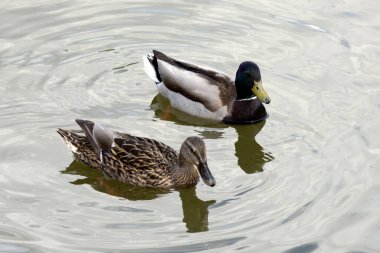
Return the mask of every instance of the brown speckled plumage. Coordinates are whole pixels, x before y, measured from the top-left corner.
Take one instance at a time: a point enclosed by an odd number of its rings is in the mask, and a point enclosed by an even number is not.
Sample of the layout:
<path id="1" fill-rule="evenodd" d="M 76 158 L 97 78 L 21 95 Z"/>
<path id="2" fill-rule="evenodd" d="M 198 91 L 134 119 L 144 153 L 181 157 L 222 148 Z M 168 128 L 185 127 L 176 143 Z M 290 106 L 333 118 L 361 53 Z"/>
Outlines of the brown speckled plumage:
<path id="1" fill-rule="evenodd" d="M 86 164 L 101 171 L 109 177 L 129 184 L 147 187 L 172 188 L 181 188 L 193 186 L 199 181 L 201 163 L 203 162 L 207 165 L 206 161 L 203 141 L 197 137 L 189 137 L 182 145 L 180 154 L 170 147 L 162 143 L 152 139 L 142 137 L 138 137 L 127 134 L 114 131 L 112 147 L 107 150 L 101 150 L 102 161 L 88 140 L 92 136 L 86 136 L 85 132 L 81 130 L 70 130 L 58 129 L 58 132 L 66 142 L 76 158 Z M 194 146 L 194 141 L 200 145 L 196 145 L 195 154 L 204 152 L 204 161 L 197 162 L 196 156 L 186 157 L 187 152 L 189 152 L 188 143 L 191 142 L 190 146 Z M 92 132 L 94 124 L 90 121 L 85 121 L 92 123 L 91 130 Z M 211 186 L 216 183 L 212 181 Z"/>

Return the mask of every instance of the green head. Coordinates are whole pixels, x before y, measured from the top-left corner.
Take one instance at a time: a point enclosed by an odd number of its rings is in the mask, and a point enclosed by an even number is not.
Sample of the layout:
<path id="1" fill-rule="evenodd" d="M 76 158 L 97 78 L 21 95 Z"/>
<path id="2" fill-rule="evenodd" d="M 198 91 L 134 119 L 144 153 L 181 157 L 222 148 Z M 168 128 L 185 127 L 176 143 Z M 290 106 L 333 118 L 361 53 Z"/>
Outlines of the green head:
<path id="1" fill-rule="evenodd" d="M 269 104 L 271 100 L 264 89 L 262 85 L 261 75 L 259 68 L 256 63 L 249 61 L 241 63 L 237 71 L 235 80 L 235 84 L 237 95 L 237 99 L 245 99 L 250 97 L 255 96 L 263 103 Z"/>

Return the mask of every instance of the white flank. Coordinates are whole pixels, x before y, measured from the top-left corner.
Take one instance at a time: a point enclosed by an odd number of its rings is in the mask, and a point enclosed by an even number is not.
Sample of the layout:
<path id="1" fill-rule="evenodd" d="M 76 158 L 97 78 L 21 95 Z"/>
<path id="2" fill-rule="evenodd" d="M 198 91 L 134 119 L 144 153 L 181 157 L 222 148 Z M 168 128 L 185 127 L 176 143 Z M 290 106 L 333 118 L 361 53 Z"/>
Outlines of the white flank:
<path id="1" fill-rule="evenodd" d="M 203 118 L 216 120 L 221 121 L 227 114 L 227 107 L 225 106 L 221 107 L 221 108 L 214 112 L 210 111 L 202 104 L 198 102 L 193 101 L 187 98 L 179 93 L 174 92 L 168 89 L 163 82 L 157 83 L 157 88 L 160 94 L 169 99 L 172 106 L 191 115 Z"/>
<path id="2" fill-rule="evenodd" d="M 180 85 L 182 89 L 187 91 L 191 96 L 198 98 L 202 101 L 207 101 L 208 107 L 215 111 L 220 110 L 223 106 L 221 100 L 219 96 L 220 92 L 217 86 L 209 84 L 209 81 L 202 76 L 197 73 L 180 68 L 159 60 L 159 69 L 162 79 L 165 79 L 165 75 L 168 79 L 172 79 L 176 84 Z"/>
<path id="3" fill-rule="evenodd" d="M 156 73 L 154 67 L 150 62 L 148 58 L 148 55 L 144 55 L 143 58 L 144 66 L 144 70 L 147 75 L 157 83 L 160 81 L 157 78 Z"/>

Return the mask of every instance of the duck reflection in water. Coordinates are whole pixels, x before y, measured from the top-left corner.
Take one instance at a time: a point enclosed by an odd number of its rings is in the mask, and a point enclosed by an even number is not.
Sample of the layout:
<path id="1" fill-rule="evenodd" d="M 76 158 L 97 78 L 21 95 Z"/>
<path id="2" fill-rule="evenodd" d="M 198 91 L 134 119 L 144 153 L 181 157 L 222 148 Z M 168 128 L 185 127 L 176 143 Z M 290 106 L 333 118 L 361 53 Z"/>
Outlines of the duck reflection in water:
<path id="1" fill-rule="evenodd" d="M 151 188 L 141 187 L 129 185 L 118 181 L 106 178 L 102 173 L 74 159 L 71 164 L 61 173 L 65 174 L 78 175 L 85 177 L 81 179 L 77 179 L 71 183 L 75 185 L 89 184 L 94 189 L 100 192 L 134 201 L 139 200 L 149 200 L 154 199 L 163 195 L 174 191 L 174 190 Z M 188 232 L 197 232 L 208 231 L 208 207 L 216 202 L 215 200 L 203 201 L 196 196 L 196 187 L 190 187 L 192 188 L 178 190 L 182 203 L 183 217 L 183 221 L 185 224 Z"/>
<path id="2" fill-rule="evenodd" d="M 182 203 L 183 214 L 184 216 L 183 221 L 186 225 L 187 229 L 187 232 L 192 232 L 190 233 L 208 231 L 208 207 L 212 205 L 217 201 L 214 200 L 204 201 L 200 199 L 196 196 L 196 190 L 195 192 L 196 187 L 180 190 L 180 196 Z"/>
<path id="3" fill-rule="evenodd" d="M 229 127 L 235 128 L 238 136 L 235 145 L 235 155 L 237 159 L 238 166 L 246 173 L 249 174 L 263 171 L 263 168 L 266 163 L 274 160 L 274 156 L 270 152 L 266 152 L 262 146 L 256 141 L 256 135 L 261 131 L 265 124 L 265 120 L 255 124 L 245 125 L 231 125 L 229 126 L 222 123 L 216 123 L 210 120 L 197 118 L 172 108 L 168 100 L 159 94 L 154 97 L 151 103 L 151 108 L 155 111 L 155 116 L 163 120 L 171 121 L 178 124 L 189 125 L 203 125 L 209 128 L 221 129 Z M 223 132 L 206 130 L 204 131 L 199 131 L 201 135 L 207 139 L 215 139 L 222 138 Z"/>
<path id="4" fill-rule="evenodd" d="M 235 143 L 235 154 L 238 159 L 238 164 L 242 170 L 249 174 L 258 172 L 262 172 L 264 164 L 275 159 L 270 152 L 265 152 L 263 147 L 257 142 L 255 137 L 261 130 L 265 124 L 265 120 L 256 124 L 250 125 L 237 125 L 233 126 L 238 134 L 238 139 Z"/>

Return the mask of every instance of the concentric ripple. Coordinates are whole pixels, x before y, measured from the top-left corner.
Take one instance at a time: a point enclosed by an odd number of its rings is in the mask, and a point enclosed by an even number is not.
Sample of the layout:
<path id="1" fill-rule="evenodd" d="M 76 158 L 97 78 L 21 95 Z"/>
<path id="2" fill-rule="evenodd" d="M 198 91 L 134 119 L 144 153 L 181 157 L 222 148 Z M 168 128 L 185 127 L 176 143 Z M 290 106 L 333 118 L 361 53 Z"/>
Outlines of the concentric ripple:
<path id="1" fill-rule="evenodd" d="M 380 121 L 378 58 L 376 2 L 365 1 L 360 3 L 320 1 L 316 2 L 234 1 L 80 1 L 62 0 L 53 2 L 39 1 L 4 1 L 0 13 L 0 193 L 0 252 L 289 252 L 378 252 L 380 248 L 378 237 L 379 225 L 379 139 L 377 134 Z M 218 183 L 213 189 L 201 183 L 195 188 L 176 191 L 165 191 L 128 186 L 109 179 L 74 160 L 55 132 L 58 127 L 75 128 L 74 118 L 91 119 L 133 134 L 158 139 L 178 149 L 186 136 L 197 135 L 205 139 L 209 166 Z M 250 126 L 232 126 L 196 119 L 170 108 L 168 102 L 158 96 L 153 82 L 144 74 L 141 56 L 152 49 L 158 49 L 176 57 L 218 69 L 233 76 L 239 63 L 245 60 L 253 60 L 260 66 L 264 85 L 273 101 L 266 107 L 270 115 L 268 121 Z"/>

